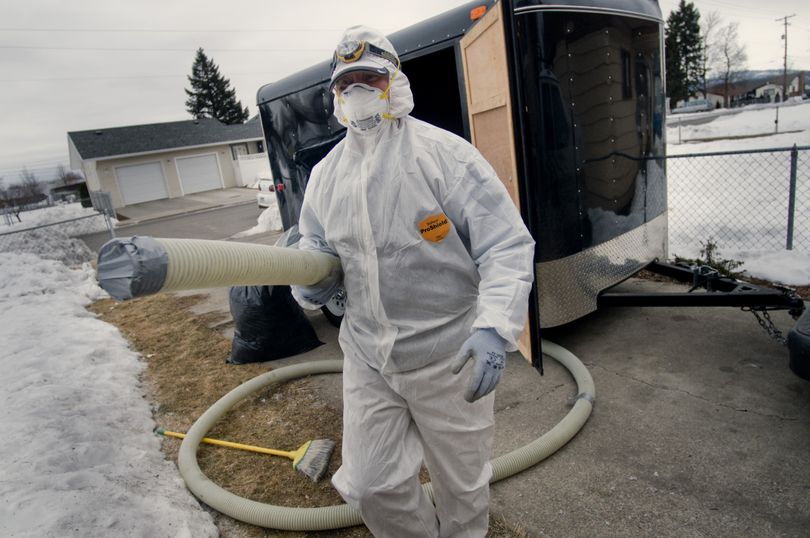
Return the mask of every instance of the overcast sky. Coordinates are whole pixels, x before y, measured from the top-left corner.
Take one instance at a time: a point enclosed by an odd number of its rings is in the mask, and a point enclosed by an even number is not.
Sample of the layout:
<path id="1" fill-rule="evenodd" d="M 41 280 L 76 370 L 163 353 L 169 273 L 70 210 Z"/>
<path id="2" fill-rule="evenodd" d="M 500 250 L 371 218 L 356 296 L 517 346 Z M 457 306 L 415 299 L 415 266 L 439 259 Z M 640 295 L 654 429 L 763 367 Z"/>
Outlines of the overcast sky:
<path id="1" fill-rule="evenodd" d="M 66 133 L 70 131 L 190 119 L 184 107 L 187 79 L 196 49 L 202 46 L 235 88 L 238 98 L 254 115 L 256 91 L 263 85 L 328 58 L 344 27 L 363 23 L 390 33 L 453 7 L 467 3 L 463 0 L 405 0 L 397 2 L 374 0 L 296 0 L 237 0 L 230 2 L 175 0 L 27 0 L 1 2 L 0 11 L 0 177 L 6 177 L 5 185 L 18 181 L 19 171 L 25 165 L 43 179 L 51 179 L 58 164 L 68 165 Z M 725 23 L 736 19 L 749 56 L 750 69 L 777 69 L 782 67 L 783 26 L 775 19 L 793 14 L 788 31 L 790 67 L 810 70 L 810 10 L 807 0 L 695 0 L 701 14 L 716 10 Z M 677 4 L 677 0 L 660 0 L 664 20 Z"/>

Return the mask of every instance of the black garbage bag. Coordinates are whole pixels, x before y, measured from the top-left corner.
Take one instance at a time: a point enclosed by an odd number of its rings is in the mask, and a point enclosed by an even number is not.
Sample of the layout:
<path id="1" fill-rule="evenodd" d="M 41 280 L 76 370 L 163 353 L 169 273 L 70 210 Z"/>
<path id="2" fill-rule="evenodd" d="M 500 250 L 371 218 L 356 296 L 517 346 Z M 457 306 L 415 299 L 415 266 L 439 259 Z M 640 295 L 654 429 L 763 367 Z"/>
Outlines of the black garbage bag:
<path id="1" fill-rule="evenodd" d="M 319 340 L 307 317 L 292 296 L 290 286 L 240 286 L 231 288 L 229 294 L 230 309 L 235 325 L 235 330 L 230 358 L 225 362 L 233 364 L 241 364 L 279 359 L 306 352 L 322 344 Z"/>

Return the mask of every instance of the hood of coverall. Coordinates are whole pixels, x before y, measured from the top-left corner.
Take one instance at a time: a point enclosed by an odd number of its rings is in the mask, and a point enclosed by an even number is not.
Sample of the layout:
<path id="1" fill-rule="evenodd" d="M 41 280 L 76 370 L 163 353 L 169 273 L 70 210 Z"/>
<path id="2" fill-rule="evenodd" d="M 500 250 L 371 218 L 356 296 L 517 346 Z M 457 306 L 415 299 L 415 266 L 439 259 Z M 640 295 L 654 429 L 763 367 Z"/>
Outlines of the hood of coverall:
<path id="1" fill-rule="evenodd" d="M 383 67 L 388 73 L 390 87 L 388 91 L 388 114 L 391 120 L 405 117 L 411 112 L 414 106 L 413 97 L 407 76 L 399 69 L 398 65 L 384 58 L 365 52 L 361 58 L 356 62 L 346 64 L 338 62 L 333 72 L 332 83 L 342 74 L 367 67 L 372 73 Z M 354 26 L 346 30 L 341 38 L 340 43 L 347 41 L 364 41 L 388 52 L 397 58 L 399 58 L 393 46 L 387 38 L 380 32 L 371 28 L 363 26 Z M 340 104 L 340 100 L 335 93 L 334 98 L 334 115 L 341 124 L 349 129 L 349 133 L 359 134 L 350 127 Z M 391 122 L 385 121 L 383 127 Z"/>

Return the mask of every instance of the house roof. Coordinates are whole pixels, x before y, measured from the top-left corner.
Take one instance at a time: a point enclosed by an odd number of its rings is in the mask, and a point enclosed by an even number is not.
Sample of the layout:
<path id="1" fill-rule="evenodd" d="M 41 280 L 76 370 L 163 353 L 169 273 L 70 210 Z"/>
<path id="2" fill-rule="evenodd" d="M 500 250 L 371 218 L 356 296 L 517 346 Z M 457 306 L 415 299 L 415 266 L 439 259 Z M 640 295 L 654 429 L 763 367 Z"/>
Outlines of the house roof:
<path id="1" fill-rule="evenodd" d="M 746 81 L 736 81 L 729 84 L 728 91 L 729 96 L 735 96 L 744 95 L 755 90 L 757 88 L 764 84 L 759 81 L 752 81 L 748 80 Z M 717 84 L 707 88 L 708 92 L 721 96 L 725 95 L 725 89 L 724 84 Z"/>
<path id="2" fill-rule="evenodd" d="M 226 125 L 215 119 L 209 118 L 183 121 L 67 132 L 82 159 L 90 159 L 142 153 L 156 152 L 187 147 L 229 143 L 235 141 L 261 139 L 263 135 L 257 115 L 244 124 Z"/>

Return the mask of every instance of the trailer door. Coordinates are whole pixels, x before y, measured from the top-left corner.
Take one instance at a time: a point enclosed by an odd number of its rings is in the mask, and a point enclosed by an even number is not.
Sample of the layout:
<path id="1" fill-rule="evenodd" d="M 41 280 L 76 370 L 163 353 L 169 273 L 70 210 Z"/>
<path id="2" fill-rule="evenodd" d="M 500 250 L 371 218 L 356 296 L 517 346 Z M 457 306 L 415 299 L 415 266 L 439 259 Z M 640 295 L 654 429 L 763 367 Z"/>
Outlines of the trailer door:
<path id="1" fill-rule="evenodd" d="M 520 208 L 516 157 L 508 72 L 507 56 L 503 18 L 503 2 L 496 2 L 460 41 L 470 129 L 471 141 L 486 159 L 492 165 L 516 206 Z M 531 361 L 531 348 L 528 324 L 520 340 L 519 347 L 523 356 Z"/>
<path id="2" fill-rule="evenodd" d="M 507 57 L 503 25 L 502 2 L 497 2 L 471 29 L 460 41 L 468 107 L 471 140 L 496 171 L 516 206 L 520 207 L 517 180 L 517 175 L 508 74 Z"/>

